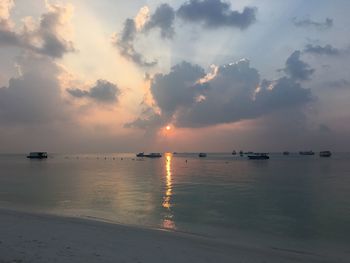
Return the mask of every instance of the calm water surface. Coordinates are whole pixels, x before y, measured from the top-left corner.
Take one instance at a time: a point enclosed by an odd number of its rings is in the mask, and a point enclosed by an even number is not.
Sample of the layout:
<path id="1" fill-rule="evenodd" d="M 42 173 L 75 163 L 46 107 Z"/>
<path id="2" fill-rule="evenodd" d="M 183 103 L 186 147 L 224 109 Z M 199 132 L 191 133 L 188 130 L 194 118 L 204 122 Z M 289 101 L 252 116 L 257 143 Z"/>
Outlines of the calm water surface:
<path id="1" fill-rule="evenodd" d="M 300 156 L 296 154 L 288 156 L 272 154 L 269 161 L 253 161 L 227 154 L 208 154 L 207 158 L 199 158 L 194 154 L 165 154 L 161 159 L 136 159 L 133 154 L 105 154 L 81 155 L 52 155 L 46 160 L 28 160 L 22 155 L 0 155 L 0 207 L 41 211 L 74 216 L 95 217 L 122 223 L 165 228 L 217 237 L 231 238 L 242 232 L 301 240 L 317 240 L 345 244 L 350 241 L 350 154 L 336 154 L 330 158 L 321 158 L 317 156 Z"/>

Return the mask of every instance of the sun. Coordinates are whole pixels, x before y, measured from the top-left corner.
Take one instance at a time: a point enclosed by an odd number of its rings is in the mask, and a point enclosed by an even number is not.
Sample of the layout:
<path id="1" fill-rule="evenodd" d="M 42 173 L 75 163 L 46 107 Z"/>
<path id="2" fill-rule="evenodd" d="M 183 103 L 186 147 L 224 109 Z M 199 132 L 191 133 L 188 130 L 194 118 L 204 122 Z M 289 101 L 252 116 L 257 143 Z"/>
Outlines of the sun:
<path id="1" fill-rule="evenodd" d="M 169 124 L 167 127 L 166 125 L 166 130 L 169 131 L 171 130 L 171 126 Z"/>

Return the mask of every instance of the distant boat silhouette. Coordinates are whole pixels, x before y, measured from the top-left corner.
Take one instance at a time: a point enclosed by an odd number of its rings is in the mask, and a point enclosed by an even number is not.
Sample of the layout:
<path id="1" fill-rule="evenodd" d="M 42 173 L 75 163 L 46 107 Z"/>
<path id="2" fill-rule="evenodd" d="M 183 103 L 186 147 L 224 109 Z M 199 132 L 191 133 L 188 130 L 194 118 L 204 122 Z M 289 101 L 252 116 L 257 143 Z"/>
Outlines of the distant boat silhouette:
<path id="1" fill-rule="evenodd" d="M 319 153 L 320 157 L 331 157 L 332 153 L 329 151 L 322 151 Z"/>
<path id="2" fill-rule="evenodd" d="M 289 155 L 291 153 L 287 151 L 285 151 L 284 150 L 283 155 Z"/>
<path id="3" fill-rule="evenodd" d="M 310 150 L 311 151 L 300 151 L 299 154 L 302 155 L 315 155 L 315 153 L 314 152 Z"/>
<path id="4" fill-rule="evenodd" d="M 249 155 L 248 154 L 248 158 L 254 160 L 264 160 L 269 159 L 268 153 L 254 153 Z"/>
<path id="5" fill-rule="evenodd" d="M 32 159 L 44 159 L 48 158 L 47 152 L 30 152 L 28 156 L 27 157 L 27 158 Z"/>
<path id="6" fill-rule="evenodd" d="M 207 157 L 207 154 L 205 153 L 199 153 L 199 155 L 197 156 L 202 157 Z"/>
<path id="7" fill-rule="evenodd" d="M 236 155 L 237 154 L 235 150 L 233 150 L 232 153 L 232 155 Z"/>
<path id="8" fill-rule="evenodd" d="M 154 158 L 158 158 L 162 157 L 161 153 L 156 153 L 144 154 L 144 152 L 139 152 L 141 153 L 136 154 L 136 157 L 141 157 Z"/>

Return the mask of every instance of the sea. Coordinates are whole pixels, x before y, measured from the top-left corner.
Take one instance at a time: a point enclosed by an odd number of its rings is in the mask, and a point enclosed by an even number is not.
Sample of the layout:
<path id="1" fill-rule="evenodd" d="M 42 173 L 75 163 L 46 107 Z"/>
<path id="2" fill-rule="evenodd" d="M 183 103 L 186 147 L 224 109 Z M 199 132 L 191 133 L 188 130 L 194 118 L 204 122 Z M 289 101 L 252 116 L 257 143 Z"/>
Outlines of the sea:
<path id="1" fill-rule="evenodd" d="M 225 241 L 254 244 L 263 243 L 272 246 L 280 242 L 308 246 L 334 248 L 341 247 L 346 249 L 350 243 L 350 153 L 334 153 L 329 159 L 317 156 L 302 156 L 295 152 L 285 156 L 280 153 L 270 153 L 270 160 L 250 160 L 245 156 L 233 155 L 229 153 L 208 153 L 206 158 L 199 158 L 197 153 L 164 153 L 162 158 L 137 158 L 134 153 L 106 153 L 104 154 L 49 154 L 49 159 L 39 160 L 28 160 L 25 154 L 0 154 L 0 207 L 3 208 L 85 218 L 141 227 L 154 228 L 170 231 L 184 232 Z"/>

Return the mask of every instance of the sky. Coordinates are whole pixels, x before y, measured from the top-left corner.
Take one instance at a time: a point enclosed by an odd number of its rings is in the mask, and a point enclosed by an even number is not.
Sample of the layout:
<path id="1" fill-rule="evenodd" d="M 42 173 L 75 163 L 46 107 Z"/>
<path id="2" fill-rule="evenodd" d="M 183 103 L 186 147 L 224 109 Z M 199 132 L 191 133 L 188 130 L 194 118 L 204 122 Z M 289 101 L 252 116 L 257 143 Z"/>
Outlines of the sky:
<path id="1" fill-rule="evenodd" d="M 117 0 L 61 0 L 0 0 L 0 153 L 19 153 L 39 150 L 60 153 L 183 151 L 229 152 L 233 150 L 272 151 L 326 150 L 345 151 L 350 150 L 350 36 L 349 0 L 287 0 L 283 1 L 267 0 L 173 0 L 169 1 L 147 0 L 121 1 Z"/>

